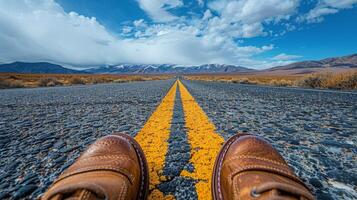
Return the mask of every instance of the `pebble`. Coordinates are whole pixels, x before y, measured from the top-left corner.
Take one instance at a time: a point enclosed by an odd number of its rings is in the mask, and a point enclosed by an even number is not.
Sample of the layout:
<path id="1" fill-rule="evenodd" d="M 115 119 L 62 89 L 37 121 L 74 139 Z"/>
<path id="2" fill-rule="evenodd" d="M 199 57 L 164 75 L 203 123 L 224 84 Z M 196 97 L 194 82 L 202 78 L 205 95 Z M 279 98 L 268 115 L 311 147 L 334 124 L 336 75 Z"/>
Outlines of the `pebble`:
<path id="1" fill-rule="evenodd" d="M 309 178 L 309 183 L 315 187 L 315 188 L 319 188 L 323 187 L 323 186 L 320 181 L 316 178 L 311 178 L 310 180 Z"/>
<path id="2" fill-rule="evenodd" d="M 133 127 L 130 125 L 125 125 L 120 127 L 119 126 L 118 132 L 126 131 L 131 129 Z"/>
<path id="3" fill-rule="evenodd" d="M 1 191 L 0 194 L 0 199 L 4 199 L 10 197 L 10 194 L 9 193 L 5 191 Z"/>

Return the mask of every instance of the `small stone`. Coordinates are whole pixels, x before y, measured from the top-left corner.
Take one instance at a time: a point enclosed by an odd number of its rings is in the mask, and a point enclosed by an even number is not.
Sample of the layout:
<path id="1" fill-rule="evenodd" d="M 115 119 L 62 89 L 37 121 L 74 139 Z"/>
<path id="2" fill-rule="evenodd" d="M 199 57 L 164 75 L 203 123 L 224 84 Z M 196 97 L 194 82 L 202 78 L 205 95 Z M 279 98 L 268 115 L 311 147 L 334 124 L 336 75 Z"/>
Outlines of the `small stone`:
<path id="1" fill-rule="evenodd" d="M 317 188 L 321 188 L 323 186 L 320 181 L 316 178 L 311 178 L 309 181 L 311 185 L 312 185 Z"/>
<path id="2" fill-rule="evenodd" d="M 299 145 L 301 143 L 297 140 L 292 140 L 291 139 L 290 144 L 295 145 Z"/>
<path id="3" fill-rule="evenodd" d="M 275 130 L 269 127 L 265 127 L 267 128 L 263 128 L 262 131 L 262 132 L 267 133 L 273 133 L 274 131 Z"/>
<path id="4" fill-rule="evenodd" d="M 337 142 L 333 140 L 323 140 L 321 143 L 328 146 L 334 146 L 340 148 L 354 148 L 354 145 L 349 144 L 347 143 L 343 143 Z"/>
<path id="5" fill-rule="evenodd" d="M 4 199 L 10 197 L 10 194 L 9 193 L 5 191 L 1 191 L 0 194 L 0 199 Z"/>
<path id="6" fill-rule="evenodd" d="M 321 192 L 323 191 L 319 191 L 315 193 L 317 194 L 316 195 L 317 199 L 326 200 L 334 200 L 329 193 Z"/>
<path id="7" fill-rule="evenodd" d="M 126 131 L 131 129 L 133 127 L 130 125 L 125 125 L 120 127 L 119 126 L 118 132 Z"/>
<path id="8" fill-rule="evenodd" d="M 164 176 L 160 176 L 159 179 L 162 183 L 163 182 L 167 180 L 168 179 Z"/>
<path id="9" fill-rule="evenodd" d="M 352 173 L 340 170 L 335 169 L 327 172 L 328 177 L 333 177 L 333 179 L 343 183 L 348 183 L 353 185 L 357 185 L 357 174 Z"/>

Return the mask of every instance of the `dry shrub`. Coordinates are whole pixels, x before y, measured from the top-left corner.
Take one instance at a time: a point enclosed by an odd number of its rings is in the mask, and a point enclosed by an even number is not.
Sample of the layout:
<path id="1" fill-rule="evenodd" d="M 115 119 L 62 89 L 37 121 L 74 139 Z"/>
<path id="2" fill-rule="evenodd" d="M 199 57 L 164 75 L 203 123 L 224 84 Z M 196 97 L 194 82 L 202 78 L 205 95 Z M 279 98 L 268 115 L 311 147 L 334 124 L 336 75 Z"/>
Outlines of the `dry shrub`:
<path id="1" fill-rule="evenodd" d="M 322 87 L 322 80 L 320 76 L 310 76 L 305 78 L 300 81 L 299 81 L 298 85 L 302 86 L 303 87 L 318 88 Z"/>
<path id="2" fill-rule="evenodd" d="M 278 80 L 280 79 L 274 79 L 270 81 L 269 84 L 270 85 L 279 87 L 283 87 L 292 86 L 294 85 L 292 81 L 290 81 L 282 79 Z"/>
<path id="3" fill-rule="evenodd" d="M 82 78 L 76 77 L 74 77 L 70 79 L 70 83 L 76 85 L 82 85 L 86 84 L 86 80 Z"/>
<path id="4" fill-rule="evenodd" d="M 231 81 L 232 83 L 243 84 L 249 84 L 249 82 L 250 84 L 249 79 L 244 78 L 242 79 L 236 79 Z"/>
<path id="5" fill-rule="evenodd" d="M 250 84 L 250 80 L 247 78 L 243 78 L 238 80 L 239 82 L 237 83 L 244 84 Z"/>
<path id="6" fill-rule="evenodd" d="M 353 73 L 341 73 L 337 74 L 327 73 L 317 74 L 311 75 L 299 81 L 298 85 L 303 86 L 301 87 L 318 88 L 339 89 L 357 89 L 357 72 Z"/>
<path id="7" fill-rule="evenodd" d="M 25 84 L 20 80 L 3 79 L 1 77 L 0 82 L 0 87 L 1 89 L 12 88 L 21 88 L 25 87 Z"/>
<path id="8" fill-rule="evenodd" d="M 38 86 L 43 87 L 52 87 L 60 85 L 63 85 L 63 83 L 59 81 L 55 78 L 42 78 L 44 79 L 40 79 L 38 85 Z"/>
<path id="9" fill-rule="evenodd" d="M 254 85 L 258 83 L 254 80 L 252 80 L 248 78 L 241 78 L 239 79 L 231 81 L 234 83 L 243 84 L 247 84 Z"/>
<path id="10" fill-rule="evenodd" d="M 143 77 L 137 76 L 132 77 L 130 80 L 133 81 L 145 81 L 145 78 Z"/>
<path id="11" fill-rule="evenodd" d="M 99 77 L 97 78 L 93 78 L 90 80 L 91 84 L 95 84 L 108 83 L 114 81 L 112 79 Z"/>
<path id="12" fill-rule="evenodd" d="M 19 78 L 17 76 L 11 75 L 10 74 L 9 79 L 19 80 Z"/>
<path id="13" fill-rule="evenodd" d="M 112 83 L 120 83 L 129 82 L 127 80 L 121 79 L 117 79 L 112 81 L 114 82 Z"/>
<path id="14" fill-rule="evenodd" d="M 148 78 L 148 80 L 164 80 L 169 79 L 165 76 L 159 77 L 157 76 L 152 77 Z"/>
<path id="15" fill-rule="evenodd" d="M 340 88 L 345 89 L 357 89 L 357 73 L 353 73 L 353 74 L 346 76 L 339 82 L 337 86 Z"/>

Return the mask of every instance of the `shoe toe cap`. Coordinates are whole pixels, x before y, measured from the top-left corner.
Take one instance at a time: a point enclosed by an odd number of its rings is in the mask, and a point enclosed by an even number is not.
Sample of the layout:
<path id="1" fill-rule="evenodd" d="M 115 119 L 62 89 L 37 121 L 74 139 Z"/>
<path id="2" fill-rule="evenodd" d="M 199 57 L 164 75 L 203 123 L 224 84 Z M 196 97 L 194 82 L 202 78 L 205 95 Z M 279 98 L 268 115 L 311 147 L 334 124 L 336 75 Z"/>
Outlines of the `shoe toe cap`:
<path id="1" fill-rule="evenodd" d="M 249 135 L 242 135 L 232 142 L 232 143 L 226 154 L 226 159 L 232 158 L 233 157 L 240 158 L 249 157 L 261 159 L 269 160 L 283 164 L 286 164 L 285 160 L 282 157 L 274 148 L 274 147 L 265 140 L 257 136 Z"/>

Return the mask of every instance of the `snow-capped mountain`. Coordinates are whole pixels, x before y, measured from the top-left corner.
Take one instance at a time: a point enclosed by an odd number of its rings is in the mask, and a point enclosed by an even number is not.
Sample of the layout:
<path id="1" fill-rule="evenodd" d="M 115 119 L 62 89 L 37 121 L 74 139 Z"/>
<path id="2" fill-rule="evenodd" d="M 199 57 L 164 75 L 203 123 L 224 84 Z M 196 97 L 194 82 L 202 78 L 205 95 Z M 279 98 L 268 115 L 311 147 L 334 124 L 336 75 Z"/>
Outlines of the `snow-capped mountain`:
<path id="1" fill-rule="evenodd" d="M 121 74 L 125 73 L 130 74 L 147 74 L 170 73 L 180 73 L 184 74 L 205 73 L 221 73 L 244 72 L 254 71 L 248 68 L 233 65 L 215 64 L 208 64 L 196 66 L 184 66 L 180 65 L 160 64 L 120 64 L 120 65 L 100 67 L 88 69 L 84 72 L 99 74 Z"/>

